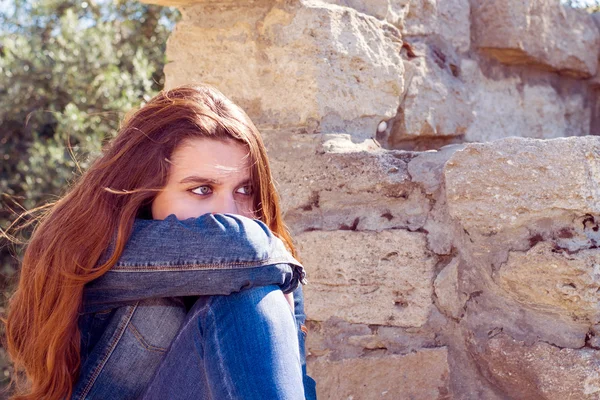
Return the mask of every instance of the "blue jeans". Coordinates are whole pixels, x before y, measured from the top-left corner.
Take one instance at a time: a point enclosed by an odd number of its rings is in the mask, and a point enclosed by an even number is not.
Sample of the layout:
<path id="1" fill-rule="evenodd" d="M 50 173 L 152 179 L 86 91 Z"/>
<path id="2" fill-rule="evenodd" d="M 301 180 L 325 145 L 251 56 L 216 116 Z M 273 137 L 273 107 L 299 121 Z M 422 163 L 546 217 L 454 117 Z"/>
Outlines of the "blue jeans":
<path id="1" fill-rule="evenodd" d="M 302 398 L 303 385 L 305 398 L 316 399 L 314 380 L 306 375 L 303 325 L 305 321 L 302 286 L 306 283 L 304 268 L 286 249 L 283 243 L 262 222 L 233 214 L 207 214 L 180 222 L 172 215 L 163 220 L 136 220 L 124 250 L 115 265 L 103 275 L 84 286 L 83 307 L 78 320 L 81 336 L 81 367 L 71 400 L 127 400 L 153 396 L 163 399 L 178 398 L 234 398 L 239 399 Z M 293 293 L 295 305 L 295 317 L 282 293 Z M 105 262 L 115 249 L 112 242 L 99 263 Z M 226 390 L 230 397 L 225 396 L 218 390 Z"/>
<path id="2" fill-rule="evenodd" d="M 185 399 L 240 399 L 255 400 L 275 399 L 298 400 L 305 399 L 302 370 L 295 317 L 281 290 L 275 284 L 246 290 L 228 295 L 200 296 L 196 301 L 142 397 L 144 400 Z"/>

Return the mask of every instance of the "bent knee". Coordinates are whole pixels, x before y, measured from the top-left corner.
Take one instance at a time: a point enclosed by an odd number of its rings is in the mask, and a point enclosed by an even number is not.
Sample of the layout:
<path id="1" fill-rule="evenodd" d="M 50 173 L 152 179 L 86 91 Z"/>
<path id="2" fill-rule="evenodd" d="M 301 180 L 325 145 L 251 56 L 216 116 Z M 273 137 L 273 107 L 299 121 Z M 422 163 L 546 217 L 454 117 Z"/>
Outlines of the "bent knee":
<path id="1" fill-rule="evenodd" d="M 213 296 L 213 303 L 217 303 L 221 302 L 226 303 L 232 306 L 238 305 L 239 306 L 259 307 L 268 305 L 277 306 L 280 304 L 287 304 L 283 293 L 277 285 L 268 285 L 266 286 L 258 286 L 249 288 L 227 295 Z"/>
<path id="2" fill-rule="evenodd" d="M 211 308 L 214 312 L 221 308 L 245 308 L 247 312 L 254 311 L 260 312 L 273 307 L 278 308 L 285 304 L 289 310 L 289 306 L 281 289 L 276 285 L 268 285 L 264 286 L 258 286 L 252 287 L 226 295 L 200 296 L 188 313 L 196 314 L 204 312 Z"/>

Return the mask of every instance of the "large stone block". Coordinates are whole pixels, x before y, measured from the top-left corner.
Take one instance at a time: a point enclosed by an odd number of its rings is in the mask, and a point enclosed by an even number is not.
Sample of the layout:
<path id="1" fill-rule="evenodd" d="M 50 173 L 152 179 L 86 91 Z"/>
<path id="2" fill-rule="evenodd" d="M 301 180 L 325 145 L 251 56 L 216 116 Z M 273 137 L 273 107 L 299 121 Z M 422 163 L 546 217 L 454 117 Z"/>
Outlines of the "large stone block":
<path id="1" fill-rule="evenodd" d="M 307 317 L 312 320 L 323 321 L 335 316 L 350 322 L 358 323 L 410 327 L 420 327 L 426 322 L 432 303 L 432 283 L 436 258 L 426 247 L 426 239 L 424 234 L 402 230 L 387 230 L 380 232 L 337 231 L 328 232 L 318 231 L 305 232 L 296 236 L 300 256 L 309 274 L 309 284 L 305 286 L 306 306 Z"/>
<path id="2" fill-rule="evenodd" d="M 487 285 L 488 277 L 478 276 L 478 281 L 474 282 L 466 269 L 463 265 L 460 278 L 461 289 L 469 296 L 460 323 L 463 329 L 461 335 L 466 338 L 472 337 L 480 343 L 502 332 L 516 339 L 531 344 L 537 341 L 542 341 L 556 347 L 580 348 L 586 345 L 586 337 L 590 329 L 589 321 L 582 320 L 575 320 L 570 316 L 527 306 L 519 302 L 492 282 Z M 480 285 L 478 290 L 473 290 L 468 287 L 479 282 L 485 282 L 486 286 Z M 470 279 L 470 282 L 464 282 L 465 278 Z"/>
<path id="3" fill-rule="evenodd" d="M 494 280 L 508 293 L 518 301 L 526 306 L 545 311 L 560 313 L 578 320 L 586 320 L 593 324 L 600 322 L 600 252 L 596 249 L 581 250 L 572 254 L 565 250 L 556 249 L 552 243 L 546 242 L 541 242 L 526 252 L 511 252 L 507 261 L 494 275 Z"/>
<path id="4" fill-rule="evenodd" d="M 404 354 L 439 345 L 439 340 L 433 330 L 425 328 L 408 328 L 350 323 L 338 317 L 334 317 L 322 322 L 311 320 L 307 320 L 308 332 L 306 339 L 306 348 L 309 358 L 326 356 L 329 361 L 337 361 L 350 358 L 371 357 L 394 354 Z"/>
<path id="5" fill-rule="evenodd" d="M 488 340 L 478 341 L 474 338 L 469 341 L 471 354 L 476 361 L 481 372 L 501 391 L 509 398 L 520 399 L 541 399 L 554 400 L 577 399 L 588 400 L 600 398 L 600 375 L 598 368 L 600 364 L 600 351 L 589 348 L 578 349 L 562 348 L 542 342 L 537 342 L 532 345 L 514 339 L 503 333 L 499 333 Z"/>
<path id="6" fill-rule="evenodd" d="M 469 0 L 445 0 L 441 1 L 435 0 L 321 0 L 324 2 L 352 8 L 358 11 L 388 22 L 398 27 L 404 36 L 438 36 L 449 43 L 459 52 L 465 52 L 469 50 L 470 44 L 470 13 Z"/>
<path id="7" fill-rule="evenodd" d="M 472 36 L 475 44 L 480 50 L 506 64 L 528 64 L 544 69 L 557 71 L 574 77 L 589 78 L 597 72 L 600 43 L 600 34 L 591 16 L 583 11 L 565 7 L 555 0 L 472 0 L 471 4 L 472 26 Z"/>
<path id="8" fill-rule="evenodd" d="M 395 115 L 403 88 L 403 64 L 399 54 L 402 43 L 399 30 L 391 24 L 347 7 L 315 2 L 286 2 L 264 1 L 263 2 L 199 3 L 182 9 L 182 18 L 171 35 L 167 45 L 166 88 L 197 81 L 213 84 L 244 109 L 261 130 L 286 128 L 306 132 L 345 132 L 364 139 L 374 136 L 379 123 Z"/>
<path id="9" fill-rule="evenodd" d="M 415 400 L 450 399 L 449 367 L 446 348 L 437 348 L 433 349 L 422 349 L 414 353 L 403 355 L 393 355 L 380 358 L 371 358 L 349 359 L 338 361 L 317 360 L 308 364 L 308 372 L 317 382 L 317 390 L 318 398 L 324 400 L 355 399 L 411 399 Z"/>
<path id="10" fill-rule="evenodd" d="M 582 136 L 590 134 L 591 110 L 585 88 L 569 83 L 572 89 L 559 91 L 553 84 L 545 79 L 530 80 L 514 73 L 510 74 L 502 66 L 488 67 L 484 74 L 478 61 L 465 59 L 460 63 L 461 75 L 470 96 L 469 102 L 472 106 L 473 120 L 466 130 L 464 140 L 471 142 L 485 142 L 511 136 L 529 137 L 543 139 L 547 139 L 568 136 Z"/>
<path id="11" fill-rule="evenodd" d="M 485 144 L 471 144 L 453 154 L 446 164 L 444 170 L 449 213 L 469 232 L 490 235 L 505 229 L 518 227 L 541 218 L 550 218 L 564 213 L 595 214 L 600 213 L 600 138 L 588 136 L 576 138 L 561 138 L 543 141 L 534 139 L 508 138 Z"/>
<path id="12" fill-rule="evenodd" d="M 335 230 L 339 229 L 378 230 L 397 228 L 419 229 L 426 221 L 430 206 L 427 198 L 417 185 L 411 182 L 405 160 L 411 158 L 409 153 L 383 150 L 371 140 L 355 144 L 347 134 L 304 135 L 284 132 L 264 134 L 274 178 L 277 182 L 286 221 L 295 233 L 307 230 Z"/>

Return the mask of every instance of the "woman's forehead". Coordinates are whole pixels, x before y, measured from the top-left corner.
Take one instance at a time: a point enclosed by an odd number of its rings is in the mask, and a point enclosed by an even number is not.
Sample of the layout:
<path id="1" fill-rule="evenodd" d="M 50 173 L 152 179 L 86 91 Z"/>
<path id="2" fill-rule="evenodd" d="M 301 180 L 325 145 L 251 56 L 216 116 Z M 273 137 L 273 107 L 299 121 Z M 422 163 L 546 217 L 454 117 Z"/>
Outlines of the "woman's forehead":
<path id="1" fill-rule="evenodd" d="M 179 177 L 186 175 L 193 174 L 201 177 L 225 181 L 249 175 L 250 171 L 251 159 L 247 146 L 232 140 L 225 141 L 203 138 L 196 138 L 192 139 L 188 139 L 180 144 L 174 151 L 170 160 L 173 175 Z"/>

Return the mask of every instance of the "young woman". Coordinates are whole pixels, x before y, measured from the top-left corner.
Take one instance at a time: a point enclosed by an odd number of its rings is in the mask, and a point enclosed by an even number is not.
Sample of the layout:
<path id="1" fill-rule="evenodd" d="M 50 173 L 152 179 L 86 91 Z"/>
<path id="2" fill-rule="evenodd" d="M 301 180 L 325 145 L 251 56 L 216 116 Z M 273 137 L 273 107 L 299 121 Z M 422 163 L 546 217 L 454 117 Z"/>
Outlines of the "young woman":
<path id="1" fill-rule="evenodd" d="M 6 348 L 15 365 L 15 399 L 315 399 L 315 381 L 306 375 L 304 344 L 305 335 L 302 284 L 306 283 L 304 271 L 284 223 L 261 136 L 246 114 L 214 88 L 204 85 L 182 87 L 160 93 L 126 121 L 120 132 L 72 188 L 40 220 L 25 251 L 18 287 L 9 304 L 6 325 Z"/>

